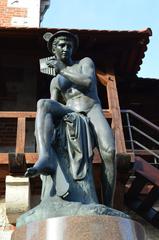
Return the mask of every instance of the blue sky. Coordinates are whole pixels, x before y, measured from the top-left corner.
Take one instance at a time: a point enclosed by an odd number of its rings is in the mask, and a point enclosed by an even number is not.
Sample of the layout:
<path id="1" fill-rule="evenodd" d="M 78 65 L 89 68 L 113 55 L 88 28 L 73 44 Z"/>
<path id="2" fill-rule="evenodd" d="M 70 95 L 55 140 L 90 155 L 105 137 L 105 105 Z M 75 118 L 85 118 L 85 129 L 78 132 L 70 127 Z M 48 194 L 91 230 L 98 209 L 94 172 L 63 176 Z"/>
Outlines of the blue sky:
<path id="1" fill-rule="evenodd" d="M 148 45 L 148 49 L 143 60 L 143 64 L 141 65 L 141 69 L 138 74 L 139 77 L 159 78 L 159 0 L 51 0 L 51 4 L 49 8 L 44 17 L 41 27 L 60 28 L 71 28 L 88 29 L 123 30 L 140 30 L 149 27 L 152 29 L 153 34 Z"/>

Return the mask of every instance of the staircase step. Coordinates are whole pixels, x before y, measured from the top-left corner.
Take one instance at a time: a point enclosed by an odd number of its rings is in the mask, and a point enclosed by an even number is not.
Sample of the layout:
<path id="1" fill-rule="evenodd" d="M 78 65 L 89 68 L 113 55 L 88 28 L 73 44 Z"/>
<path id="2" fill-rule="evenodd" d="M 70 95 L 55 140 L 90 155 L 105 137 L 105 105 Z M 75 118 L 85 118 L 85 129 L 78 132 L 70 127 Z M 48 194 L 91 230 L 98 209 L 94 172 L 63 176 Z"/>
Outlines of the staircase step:
<path id="1" fill-rule="evenodd" d="M 159 170 L 156 168 L 152 166 L 143 159 L 140 157 L 136 157 L 135 160 L 134 168 L 136 179 L 135 177 L 133 181 L 127 192 L 125 195 L 125 201 L 126 205 L 137 213 L 146 220 L 148 221 L 156 227 L 159 228 L 159 211 L 153 208 L 158 199 L 159 201 Z M 151 184 L 152 188 L 151 189 L 146 196 L 141 195 L 143 189 L 147 184 Z"/>
<path id="2" fill-rule="evenodd" d="M 128 191 L 126 195 L 128 200 L 128 198 L 132 199 L 136 198 L 142 190 L 147 182 L 147 179 L 141 175 L 136 172 L 135 175 L 136 177 L 132 183 L 131 186 Z"/>
<path id="3" fill-rule="evenodd" d="M 155 185 L 152 189 L 142 202 L 143 203 L 139 206 L 138 211 L 140 212 L 144 212 L 149 210 L 159 198 L 159 187 L 158 189 Z"/>
<path id="4" fill-rule="evenodd" d="M 135 160 L 134 168 L 135 172 L 139 174 L 147 179 L 147 181 L 149 181 L 158 187 L 159 187 L 159 169 L 156 168 L 150 164 L 140 157 L 136 157 Z"/>

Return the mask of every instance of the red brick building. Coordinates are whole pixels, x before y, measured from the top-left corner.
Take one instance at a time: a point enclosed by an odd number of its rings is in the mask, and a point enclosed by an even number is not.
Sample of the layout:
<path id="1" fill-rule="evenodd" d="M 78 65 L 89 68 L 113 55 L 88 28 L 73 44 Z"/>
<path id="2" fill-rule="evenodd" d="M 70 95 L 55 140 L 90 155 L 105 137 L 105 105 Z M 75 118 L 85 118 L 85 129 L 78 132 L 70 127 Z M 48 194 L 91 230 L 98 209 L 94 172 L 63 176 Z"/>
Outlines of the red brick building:
<path id="1" fill-rule="evenodd" d="M 49 2 L 51 1 L 41 0 L 2 0 L 4 1 L 0 1 L 0 26 L 3 27 L 39 27 L 40 22 L 42 19 L 43 15 L 48 7 L 49 7 Z"/>

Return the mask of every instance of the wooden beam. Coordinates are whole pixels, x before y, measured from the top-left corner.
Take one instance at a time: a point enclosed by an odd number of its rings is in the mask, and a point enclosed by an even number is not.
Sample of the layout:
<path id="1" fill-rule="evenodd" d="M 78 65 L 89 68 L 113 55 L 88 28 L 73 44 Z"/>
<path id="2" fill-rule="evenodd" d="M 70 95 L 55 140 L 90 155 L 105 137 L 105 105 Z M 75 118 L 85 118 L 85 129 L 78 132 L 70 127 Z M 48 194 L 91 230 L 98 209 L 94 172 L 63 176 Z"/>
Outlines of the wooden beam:
<path id="1" fill-rule="evenodd" d="M 106 119 L 107 118 L 112 118 L 112 115 L 110 111 L 111 110 L 103 109 L 103 113 Z"/>
<path id="2" fill-rule="evenodd" d="M 36 116 L 36 112 L 14 112 L 0 111 L 0 118 L 33 118 L 33 120 Z M 107 109 L 103 109 L 103 111 L 105 115 L 107 118 L 111 118 L 111 114 L 109 110 Z"/>
<path id="3" fill-rule="evenodd" d="M 33 164 L 37 161 L 38 157 L 38 153 L 24 153 L 24 157 L 25 157 L 27 165 L 28 164 Z M 8 166 L 9 162 L 9 154 L 7 153 L 0 153 L 0 165 L 3 164 L 5 165 L 6 163 Z"/>
<path id="4" fill-rule="evenodd" d="M 145 150 L 141 149 L 135 149 L 134 151 L 135 155 L 149 156 L 152 156 L 152 154 Z M 159 155 L 159 150 L 155 149 L 152 149 L 152 150 L 154 153 Z M 130 153 L 132 152 L 132 149 L 127 149 L 127 152 Z"/>
<path id="5" fill-rule="evenodd" d="M 9 154 L 7 153 L 0 153 L 0 164 L 8 164 L 9 162 Z"/>
<path id="6" fill-rule="evenodd" d="M 36 112 L 18 112 L 8 111 L 10 112 L 6 111 L 0 111 L 0 118 L 35 118 L 36 116 Z"/>
<path id="7" fill-rule="evenodd" d="M 37 161 L 39 154 L 37 153 L 25 153 L 25 157 L 27 164 L 33 164 Z"/>
<path id="8" fill-rule="evenodd" d="M 96 74 L 99 81 L 102 85 L 107 86 L 108 80 L 106 76 L 107 76 L 107 74 L 99 70 L 96 70 Z"/>
<path id="9" fill-rule="evenodd" d="M 105 74 L 105 78 L 107 78 L 108 79 L 104 81 L 107 82 L 107 91 L 109 110 L 112 115 L 112 129 L 114 130 L 115 136 L 116 146 L 116 150 L 117 154 L 126 153 L 126 149 L 124 136 L 123 131 L 121 115 L 120 110 L 118 95 L 116 84 L 116 80 L 115 75 L 112 69 Z"/>
<path id="10" fill-rule="evenodd" d="M 16 145 L 16 153 L 24 153 L 25 147 L 25 143 L 26 127 L 26 118 L 24 117 L 22 118 L 18 118 L 17 126 L 17 130 Z"/>

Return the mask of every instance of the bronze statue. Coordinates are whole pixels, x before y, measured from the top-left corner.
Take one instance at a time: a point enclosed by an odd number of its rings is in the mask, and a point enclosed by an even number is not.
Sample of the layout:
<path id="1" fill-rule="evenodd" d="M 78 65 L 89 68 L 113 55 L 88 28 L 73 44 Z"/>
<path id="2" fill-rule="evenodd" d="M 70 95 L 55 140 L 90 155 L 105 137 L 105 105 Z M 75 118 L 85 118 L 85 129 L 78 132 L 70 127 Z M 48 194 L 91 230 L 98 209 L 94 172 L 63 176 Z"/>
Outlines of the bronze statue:
<path id="1" fill-rule="evenodd" d="M 55 171 L 55 164 L 54 159 L 56 155 L 56 152 L 52 146 L 51 147 L 54 130 L 59 120 L 69 113 L 75 112 L 77 113 L 81 113 L 88 117 L 93 127 L 93 130 L 95 135 L 96 143 L 103 161 L 103 182 L 105 187 L 104 190 L 105 194 L 104 199 L 105 205 L 110 206 L 112 205 L 113 194 L 114 190 L 116 165 L 115 162 L 115 153 L 114 140 L 111 129 L 103 114 L 97 93 L 95 68 L 93 62 L 90 58 L 86 57 L 78 61 L 72 60 L 72 54 L 78 47 L 78 37 L 67 31 L 59 31 L 54 34 L 44 34 L 47 41 L 49 51 L 54 55 L 54 59 L 48 62 L 49 67 L 52 67 L 55 71 L 56 75 L 51 82 L 50 89 L 51 99 L 42 99 L 38 101 L 37 106 L 36 129 L 36 134 L 39 150 L 39 158 L 33 167 L 27 170 L 26 176 L 32 177 L 41 174 L 53 174 Z M 61 94 L 65 102 L 64 104 L 58 101 Z"/>
<path id="2" fill-rule="evenodd" d="M 116 174 L 115 151 L 114 140 L 111 129 L 103 114 L 99 99 L 97 94 L 96 77 L 94 63 L 90 58 L 86 57 L 78 61 L 72 60 L 72 55 L 78 47 L 78 40 L 77 36 L 65 30 L 54 33 L 56 34 L 48 33 L 44 34 L 44 38 L 47 42 L 48 49 L 53 55 L 46 63 L 52 75 L 54 75 L 50 85 L 51 99 L 42 99 L 37 102 L 37 114 L 35 128 L 35 132 L 39 154 L 39 158 L 32 168 L 27 169 L 25 176 L 32 177 L 40 175 L 43 181 L 42 188 L 41 203 L 36 207 L 30 210 L 19 218 L 17 222 L 17 227 L 32 221 L 44 219 L 51 217 L 81 215 L 111 215 L 125 217 L 129 216 L 119 211 L 109 208 L 112 204 Z M 96 145 L 102 158 L 102 177 L 104 197 L 104 205 L 99 204 L 94 186 L 92 170 L 92 165 L 93 149 Z"/>

